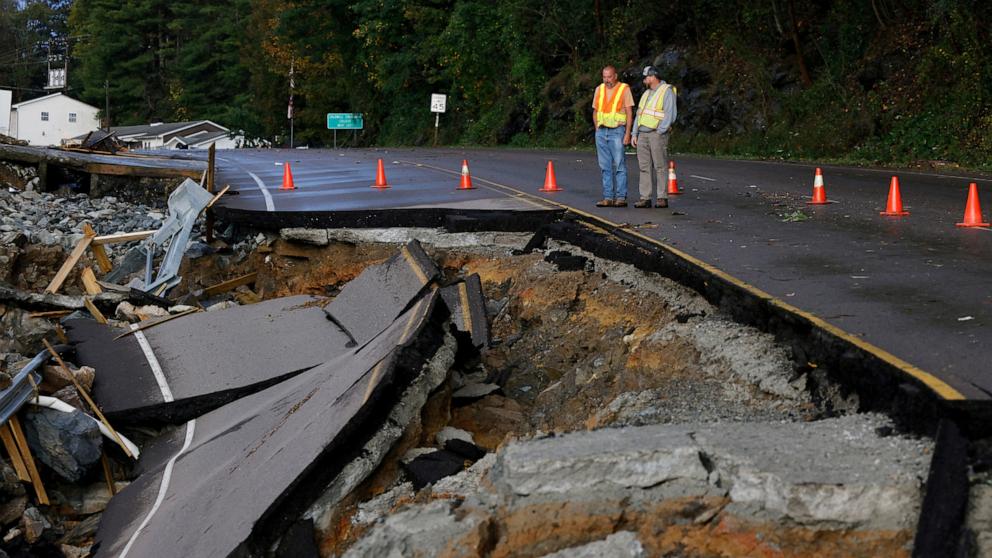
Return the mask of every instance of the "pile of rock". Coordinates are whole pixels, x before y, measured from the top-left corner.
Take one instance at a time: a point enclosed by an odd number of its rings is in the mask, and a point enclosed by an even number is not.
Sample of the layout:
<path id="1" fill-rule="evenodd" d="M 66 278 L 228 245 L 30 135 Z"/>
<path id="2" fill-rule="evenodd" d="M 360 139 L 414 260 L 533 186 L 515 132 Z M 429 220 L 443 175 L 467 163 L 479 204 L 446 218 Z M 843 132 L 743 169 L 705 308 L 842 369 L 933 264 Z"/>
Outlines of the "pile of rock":
<path id="1" fill-rule="evenodd" d="M 82 237 L 81 228 L 84 223 L 89 223 L 99 235 L 154 229 L 159 228 L 166 215 L 163 209 L 127 203 L 113 197 L 91 198 L 84 194 L 61 196 L 51 193 L 42 193 L 31 191 L 0 191 L 0 232 L 19 232 L 25 235 L 31 243 L 49 246 L 57 244 L 70 249 Z"/>
<path id="2" fill-rule="evenodd" d="M 106 450 L 110 456 L 120 452 L 103 445 L 104 438 L 96 420 L 88 411 L 73 381 L 60 366 L 44 365 L 39 370 L 43 381 L 36 386 L 38 395 L 54 398 L 63 404 L 51 404 L 43 398 L 34 400 L 18 413 L 30 451 L 42 472 L 43 485 L 50 501 L 47 505 L 39 501 L 34 492 L 20 482 L 16 473 L 6 459 L 0 461 L 0 531 L 2 535 L 1 549 L 11 555 L 60 555 L 70 558 L 86 556 L 101 515 L 111 496 L 107 480 L 101 480 L 101 457 Z M 94 368 L 69 365 L 69 369 L 76 382 L 86 391 L 92 388 L 96 373 Z M 11 372 L 19 371 L 29 361 L 20 355 L 2 354 L 0 361 Z M 127 482 L 115 481 L 115 491 L 125 487 Z"/>

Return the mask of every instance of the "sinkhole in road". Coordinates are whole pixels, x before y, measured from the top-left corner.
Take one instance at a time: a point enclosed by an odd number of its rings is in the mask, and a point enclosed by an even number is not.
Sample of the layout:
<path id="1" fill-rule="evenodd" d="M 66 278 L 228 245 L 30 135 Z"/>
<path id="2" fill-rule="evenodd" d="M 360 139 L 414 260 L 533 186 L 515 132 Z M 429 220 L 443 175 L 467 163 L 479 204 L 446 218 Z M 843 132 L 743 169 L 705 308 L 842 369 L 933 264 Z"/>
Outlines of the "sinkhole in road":
<path id="1" fill-rule="evenodd" d="M 487 447 L 494 447 L 507 435 L 613 426 L 695 421 L 810 420 L 852 412 L 857 409 L 857 399 L 830 382 L 825 371 L 794 359 L 789 348 L 775 342 L 774 337 L 725 317 L 698 294 L 670 280 L 626 265 L 598 258 L 571 245 L 550 241 L 543 248 L 522 252 L 531 235 L 514 233 L 447 233 L 432 229 L 392 229 L 384 230 L 330 230 L 326 245 L 295 241 L 292 234 L 249 239 L 241 257 L 221 253 L 187 262 L 180 291 L 189 291 L 252 271 L 258 272 L 254 288 L 241 287 L 229 296 L 242 303 L 296 294 L 331 296 L 369 265 L 384 261 L 406 240 L 417 237 L 449 281 L 477 273 L 481 280 L 493 342 L 466 374 L 452 385 L 455 391 L 467 385 L 484 384 L 469 393 L 488 393 L 452 408 L 452 422 L 476 430 Z M 509 420 L 488 421 L 488 410 L 496 411 Z"/>
<path id="2" fill-rule="evenodd" d="M 437 229 L 391 229 L 371 230 L 283 230 L 280 235 L 257 233 L 222 251 L 185 262 L 177 296 L 251 272 L 258 273 L 253 284 L 224 295 L 243 305 L 296 293 L 334 297 L 344 285 L 369 266 L 385 261 L 410 239 L 417 239 L 441 271 L 442 285 L 475 274 L 480 278 L 492 343 L 477 355 L 458 359 L 447 380 L 430 397 L 383 461 L 370 470 L 360 487 L 328 507 L 313 511 L 321 555 L 339 555 L 366 534 L 371 525 L 358 520 L 363 503 L 392 493 L 407 480 L 400 464 L 404 455 L 433 443 L 446 427 L 468 432 L 479 449 L 495 455 L 513 441 L 600 430 L 687 424 L 808 424 L 823 419 L 858 415 L 858 399 L 830 380 L 826 369 L 795 358 L 789 347 L 777 342 L 773 336 L 733 321 L 691 290 L 669 279 L 587 253 L 575 246 L 548 239 L 539 248 L 524 250 L 533 235 L 514 233 L 446 233 Z M 503 549 L 514 554 L 530 543 L 518 541 Z M 558 546 L 582 541 L 564 535 Z M 892 540 L 905 542 L 905 530 Z"/>

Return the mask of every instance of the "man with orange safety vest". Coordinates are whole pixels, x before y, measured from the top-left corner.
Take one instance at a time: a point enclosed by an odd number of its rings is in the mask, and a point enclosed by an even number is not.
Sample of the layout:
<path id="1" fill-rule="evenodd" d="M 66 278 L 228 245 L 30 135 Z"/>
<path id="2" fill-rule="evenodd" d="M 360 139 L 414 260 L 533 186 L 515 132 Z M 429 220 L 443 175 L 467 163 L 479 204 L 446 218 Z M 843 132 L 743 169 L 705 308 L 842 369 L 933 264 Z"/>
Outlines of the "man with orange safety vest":
<path id="1" fill-rule="evenodd" d="M 605 66 L 602 71 L 603 83 L 596 88 L 593 99 L 593 115 L 598 161 L 602 174 L 603 199 L 595 204 L 600 207 L 627 207 L 627 174 L 624 147 L 630 143 L 631 134 L 633 98 L 628 85 L 618 81 L 616 69 L 612 66 Z"/>
<path id="2" fill-rule="evenodd" d="M 633 206 L 639 208 L 650 208 L 652 204 L 652 193 L 656 185 L 657 195 L 656 207 L 668 208 L 668 193 L 666 184 L 667 172 L 667 150 L 671 126 L 676 118 L 676 93 L 673 86 L 660 79 L 660 73 L 656 66 L 646 66 L 642 73 L 646 89 L 640 99 L 634 124 L 632 142 L 636 149 L 640 172 L 638 185 L 640 198 Z"/>

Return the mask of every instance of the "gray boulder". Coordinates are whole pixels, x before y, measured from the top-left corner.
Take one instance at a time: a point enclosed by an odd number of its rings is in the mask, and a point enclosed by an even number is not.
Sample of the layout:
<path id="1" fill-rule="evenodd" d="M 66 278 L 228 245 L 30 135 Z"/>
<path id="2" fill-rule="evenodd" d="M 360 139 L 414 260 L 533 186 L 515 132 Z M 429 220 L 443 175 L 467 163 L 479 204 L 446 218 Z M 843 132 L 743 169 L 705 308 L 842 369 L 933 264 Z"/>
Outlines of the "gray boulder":
<path id="1" fill-rule="evenodd" d="M 30 409 L 25 415 L 25 432 L 30 448 L 37 458 L 67 480 L 76 482 L 83 478 L 92 466 L 100 460 L 102 440 L 97 423 L 77 409 L 71 413 L 65 413 L 46 408 Z"/>

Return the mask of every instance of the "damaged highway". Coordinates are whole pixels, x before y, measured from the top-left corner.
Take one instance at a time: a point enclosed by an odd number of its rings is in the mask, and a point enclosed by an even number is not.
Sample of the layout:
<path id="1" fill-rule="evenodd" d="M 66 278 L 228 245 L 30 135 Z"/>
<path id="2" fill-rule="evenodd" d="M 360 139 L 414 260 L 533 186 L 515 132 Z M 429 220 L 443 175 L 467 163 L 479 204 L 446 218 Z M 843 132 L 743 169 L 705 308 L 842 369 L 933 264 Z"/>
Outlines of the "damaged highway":
<path id="1" fill-rule="evenodd" d="M 845 352 L 846 368 L 809 348 L 824 337 L 788 335 L 762 324 L 791 325 L 754 311 L 755 304 L 673 265 L 671 258 L 582 220 L 544 211 L 523 231 L 504 216 L 448 218 L 446 227 L 401 227 L 402 213 L 383 209 L 372 222 L 391 222 L 390 228 L 260 228 L 222 221 L 208 240 L 202 213 L 218 198 L 191 180 L 156 208 L 158 230 L 79 224 L 80 232 L 40 249 L 40 232 L 1 238 L 0 319 L 6 329 L 0 371 L 5 450 L 0 518 L 6 555 L 101 556 L 721 556 L 757 553 L 772 556 L 910 556 L 920 538 L 940 446 L 907 415 L 863 399 L 888 380 Z M 966 531 L 977 540 L 992 533 L 981 446 L 976 446 Z M 38 198 L 68 212 L 75 201 L 47 192 Z M 21 208 L 20 192 L 4 192 L 0 202 Z M 922 395 L 911 409 L 930 409 Z"/>

